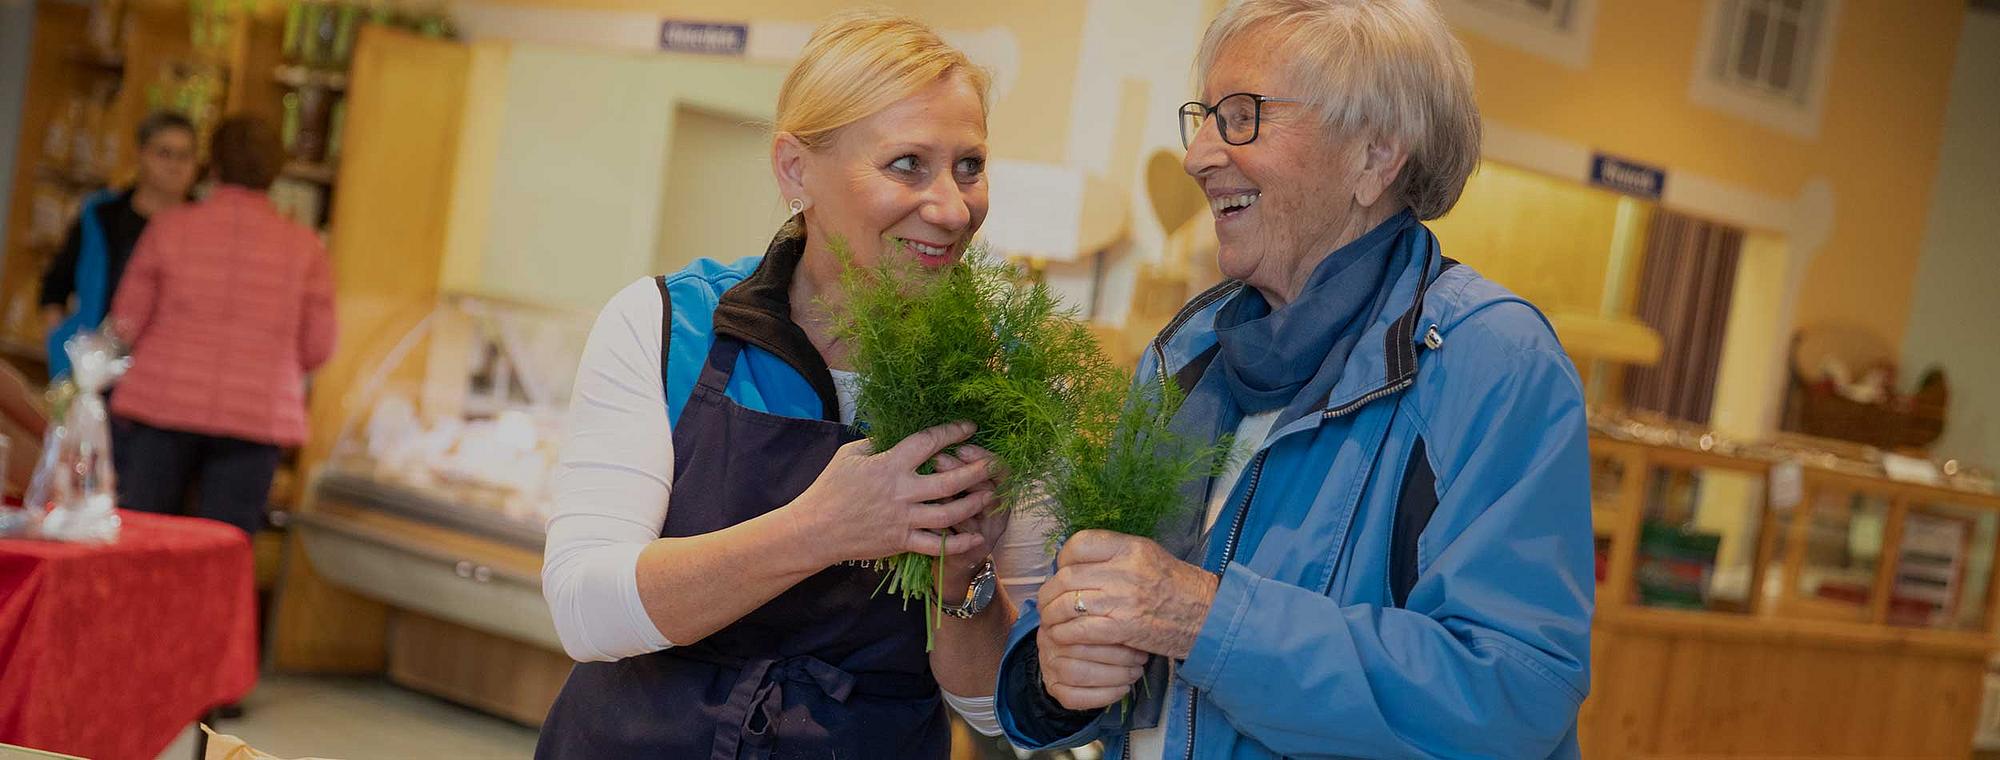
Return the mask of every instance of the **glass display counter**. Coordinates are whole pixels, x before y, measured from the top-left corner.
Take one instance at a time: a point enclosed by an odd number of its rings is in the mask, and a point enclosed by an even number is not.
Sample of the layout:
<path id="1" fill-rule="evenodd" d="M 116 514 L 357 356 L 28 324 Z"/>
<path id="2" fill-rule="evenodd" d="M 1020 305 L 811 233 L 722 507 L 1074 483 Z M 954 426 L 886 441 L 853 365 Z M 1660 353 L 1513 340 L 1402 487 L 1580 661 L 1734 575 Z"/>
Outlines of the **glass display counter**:
<path id="1" fill-rule="evenodd" d="M 1978 718 L 1988 657 L 1995 651 L 1995 548 L 2000 539 L 2000 500 L 1987 476 L 1834 442 L 1792 437 L 1750 442 L 1671 423 L 1594 414 L 1591 439 L 1593 511 L 1600 555 L 1590 697 L 1580 717 L 1585 757 L 1965 756 Z"/>
<path id="2" fill-rule="evenodd" d="M 539 549 L 574 374 L 589 328 L 589 316 L 463 295 L 445 297 L 433 311 L 369 365 L 343 404 L 346 414 L 335 445 L 314 482 L 315 492 L 475 534 Z"/>
<path id="3" fill-rule="evenodd" d="M 303 506 L 293 517 L 294 530 L 313 573 L 327 583 L 386 607 L 386 671 L 396 683 L 532 725 L 539 723 L 572 664 L 561 648 L 540 584 L 545 517 L 575 370 L 589 332 L 589 316 L 455 294 L 443 297 L 428 314 L 367 362 L 342 399 L 343 418 L 330 453 L 317 465 Z"/>

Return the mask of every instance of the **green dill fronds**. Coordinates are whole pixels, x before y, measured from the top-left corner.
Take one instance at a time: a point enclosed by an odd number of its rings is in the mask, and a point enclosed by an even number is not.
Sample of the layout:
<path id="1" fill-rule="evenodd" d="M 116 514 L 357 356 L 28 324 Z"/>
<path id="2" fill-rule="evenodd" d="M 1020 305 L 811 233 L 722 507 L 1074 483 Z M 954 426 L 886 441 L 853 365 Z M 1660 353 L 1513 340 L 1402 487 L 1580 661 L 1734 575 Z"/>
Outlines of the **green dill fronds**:
<path id="1" fill-rule="evenodd" d="M 873 266 L 855 266 L 846 246 L 836 240 L 830 247 L 843 261 L 843 308 L 836 310 L 835 335 L 846 341 L 858 380 L 856 415 L 876 451 L 884 451 L 922 429 L 959 420 L 970 421 L 979 427 L 970 442 L 992 452 L 1005 473 L 998 492 L 1001 510 L 1018 506 L 1034 483 L 1047 482 L 1055 475 L 1086 399 L 1098 392 L 1109 366 L 1083 321 L 1042 284 L 1022 284 L 1017 269 L 973 249 L 959 263 L 936 272 L 925 272 L 901 257 L 888 257 Z M 883 590 L 926 602 L 934 619 L 938 600 L 936 557 L 903 555 L 876 563 L 890 573 Z"/>
<path id="2" fill-rule="evenodd" d="M 1053 483 L 1045 506 L 1057 527 L 1056 541 L 1084 530 L 1098 529 L 1153 538 L 1164 520 L 1194 507 L 1180 489 L 1194 479 L 1219 475 L 1229 466 L 1230 436 L 1211 442 L 1190 440 L 1171 431 L 1170 424 L 1185 396 L 1171 378 L 1162 384 L 1103 384 L 1089 399 L 1065 452 L 1066 470 Z"/>

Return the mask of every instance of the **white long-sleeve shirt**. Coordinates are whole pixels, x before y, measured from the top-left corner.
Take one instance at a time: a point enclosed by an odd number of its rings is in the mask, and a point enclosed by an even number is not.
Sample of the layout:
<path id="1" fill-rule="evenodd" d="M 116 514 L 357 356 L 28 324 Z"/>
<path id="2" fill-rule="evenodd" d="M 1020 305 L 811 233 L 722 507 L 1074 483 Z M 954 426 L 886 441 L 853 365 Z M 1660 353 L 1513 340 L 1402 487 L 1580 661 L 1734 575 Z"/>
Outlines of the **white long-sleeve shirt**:
<path id="1" fill-rule="evenodd" d="M 662 650 L 674 646 L 653 624 L 640 597 L 636 574 L 640 552 L 661 534 L 669 502 L 674 464 L 667 401 L 661 371 L 662 300 L 652 279 L 641 279 L 617 293 L 599 315 L 586 344 L 574 384 L 567 439 L 556 474 L 553 510 L 547 525 L 543 588 L 565 651 L 577 661 L 611 661 Z M 1000 584 L 1014 600 L 1030 599 L 1046 579 L 1053 560 L 1047 552 L 1048 525 L 1035 511 L 1016 512 L 993 555 Z M 968 698 L 946 693 L 945 698 L 971 725 L 989 736 L 998 734 L 991 697 Z M 834 371 L 842 421 L 851 422 L 854 414 L 854 374 Z"/>

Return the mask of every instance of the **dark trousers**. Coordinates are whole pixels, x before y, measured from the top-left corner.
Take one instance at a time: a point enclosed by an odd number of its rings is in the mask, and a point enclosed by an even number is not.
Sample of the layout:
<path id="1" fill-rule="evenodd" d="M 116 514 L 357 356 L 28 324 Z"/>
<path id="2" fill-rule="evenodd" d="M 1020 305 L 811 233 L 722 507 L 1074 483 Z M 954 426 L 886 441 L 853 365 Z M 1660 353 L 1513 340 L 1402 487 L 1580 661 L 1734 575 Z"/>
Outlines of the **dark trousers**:
<path id="1" fill-rule="evenodd" d="M 227 522 L 252 535 L 264 526 L 269 493 L 281 454 L 279 447 L 245 440 L 158 428 L 121 418 L 114 418 L 112 447 L 121 507 L 139 511 L 193 516 Z M 190 505 L 190 491 L 198 496 Z"/>

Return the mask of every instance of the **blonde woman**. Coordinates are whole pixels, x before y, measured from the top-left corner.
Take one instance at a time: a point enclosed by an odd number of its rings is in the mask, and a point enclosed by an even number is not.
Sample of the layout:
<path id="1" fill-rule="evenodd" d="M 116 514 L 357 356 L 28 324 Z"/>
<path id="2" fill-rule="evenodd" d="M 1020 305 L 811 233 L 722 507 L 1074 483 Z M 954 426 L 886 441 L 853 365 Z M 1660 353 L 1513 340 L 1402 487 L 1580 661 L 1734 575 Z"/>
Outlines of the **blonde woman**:
<path id="1" fill-rule="evenodd" d="M 1005 518 L 985 516 L 993 501 L 989 457 L 967 446 L 942 454 L 974 432 L 969 423 L 934 427 L 885 452 L 872 453 L 854 430 L 848 350 L 828 329 L 842 266 L 829 244 L 844 240 L 858 266 L 898 256 L 935 269 L 959 260 L 986 215 L 986 74 L 918 22 L 884 14 L 843 15 L 818 29 L 780 91 L 770 162 L 791 215 L 762 257 L 698 261 L 680 272 L 634 283 L 609 301 L 589 338 L 579 374 L 548 540 L 543 586 L 565 648 L 578 662 L 543 727 L 538 758 L 692 757 L 943 758 L 949 750 L 946 701 L 984 732 L 995 733 L 991 695 L 1003 638 L 1016 615 L 1002 580 L 1026 581 L 1013 594 L 1030 595 L 1046 565 L 1038 534 L 1004 540 Z M 944 621 L 928 654 L 921 610 L 875 590 L 882 577 L 864 563 L 908 550 L 935 552 L 948 528 Z M 916 474 L 925 461 L 936 461 L 938 474 Z"/>

